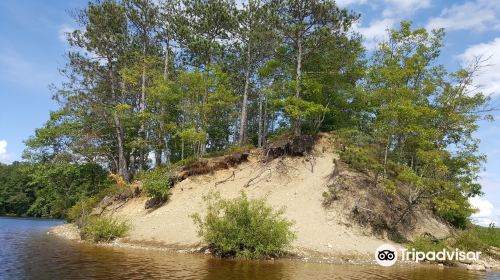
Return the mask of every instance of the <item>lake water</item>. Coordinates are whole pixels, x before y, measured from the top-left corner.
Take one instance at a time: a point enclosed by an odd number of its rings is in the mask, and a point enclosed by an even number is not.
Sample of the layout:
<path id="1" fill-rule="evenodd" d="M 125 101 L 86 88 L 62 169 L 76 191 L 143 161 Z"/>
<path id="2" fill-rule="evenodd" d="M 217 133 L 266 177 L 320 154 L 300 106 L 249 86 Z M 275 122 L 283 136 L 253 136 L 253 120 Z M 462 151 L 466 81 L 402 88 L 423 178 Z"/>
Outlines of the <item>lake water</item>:
<path id="1" fill-rule="evenodd" d="M 337 265 L 309 263 L 285 260 L 281 261 L 254 261 L 222 260 L 203 255 L 183 254 L 165 252 L 102 247 L 72 242 L 47 234 L 49 228 L 63 222 L 55 220 L 0 218 L 0 279 L 150 279 L 205 279 L 209 280 L 250 279 L 268 280 L 287 279 L 315 280 L 328 279 L 411 279 L 417 280 L 442 279 L 458 280 L 479 279 L 500 279 L 500 272 L 471 272 L 461 269 L 448 268 L 440 269 L 434 266 L 420 266 L 383 268 L 374 266 Z"/>

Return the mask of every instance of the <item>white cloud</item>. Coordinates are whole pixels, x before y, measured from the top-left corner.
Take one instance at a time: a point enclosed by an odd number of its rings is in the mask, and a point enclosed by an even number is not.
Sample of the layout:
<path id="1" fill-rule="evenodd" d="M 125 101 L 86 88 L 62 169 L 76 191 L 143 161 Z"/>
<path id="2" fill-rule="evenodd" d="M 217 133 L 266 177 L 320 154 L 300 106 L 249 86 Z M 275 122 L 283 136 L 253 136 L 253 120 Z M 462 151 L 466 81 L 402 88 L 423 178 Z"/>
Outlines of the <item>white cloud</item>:
<path id="1" fill-rule="evenodd" d="M 390 17 L 397 16 L 399 17 L 403 15 L 408 15 L 412 14 L 418 10 L 429 7 L 431 4 L 431 0 L 383 0 L 386 6 L 383 12 L 383 17 Z"/>
<path id="2" fill-rule="evenodd" d="M 11 163 L 13 159 L 13 157 L 9 154 L 7 152 L 7 144 L 8 144 L 6 140 L 0 140 L 0 162 L 3 163 Z"/>
<path id="3" fill-rule="evenodd" d="M 480 57 L 488 60 L 485 62 L 488 66 L 480 70 L 474 80 L 475 83 L 485 95 L 496 95 L 500 93 L 500 37 L 496 37 L 492 42 L 482 43 L 468 47 L 458 58 L 462 65 L 465 66 L 473 62 L 476 57 Z"/>
<path id="4" fill-rule="evenodd" d="M 360 5 L 364 4 L 368 5 L 372 7 L 372 9 L 376 9 L 379 7 L 384 7 L 382 14 L 384 18 L 393 17 L 400 17 L 409 15 L 420 9 L 429 7 L 431 4 L 431 0 L 369 0 L 337 0 L 336 2 L 340 7 L 344 7 L 352 5 Z"/>
<path id="5" fill-rule="evenodd" d="M 337 0 L 336 3 L 338 6 L 343 7 L 350 5 L 359 4 L 364 4 L 368 1 L 366 0 Z"/>
<path id="6" fill-rule="evenodd" d="M 478 210 L 478 212 L 472 215 L 471 218 L 474 223 L 483 226 L 488 226 L 493 222 L 496 226 L 500 226 L 500 213 L 499 209 L 495 209 L 492 203 L 484 198 L 478 197 L 475 197 L 468 199 L 472 206 Z"/>
<path id="7" fill-rule="evenodd" d="M 414 13 L 420 9 L 426 8 L 431 5 L 431 0 L 407 0 L 403 1 L 399 0 L 374 0 L 370 1 L 360 0 L 341 0 L 336 2 L 341 6 L 344 6 L 352 4 L 363 4 L 370 5 L 374 10 L 378 10 L 378 7 L 382 7 L 382 18 L 376 19 L 372 21 L 366 26 L 359 22 L 353 26 L 353 30 L 363 35 L 365 47 L 369 50 L 375 49 L 381 41 L 384 41 L 388 39 L 388 29 L 393 28 L 396 22 L 399 22 L 406 17 Z"/>
<path id="8" fill-rule="evenodd" d="M 369 26 L 363 28 L 359 23 L 353 27 L 354 31 L 359 32 L 363 36 L 364 40 L 365 47 L 370 50 L 375 49 L 380 42 L 388 39 L 388 30 L 394 26 L 395 20 L 386 18 L 388 19 L 375 20 L 371 22 Z"/>
<path id="9" fill-rule="evenodd" d="M 7 141 L 5 140 L 0 140 L 0 157 L 6 154 Z"/>
<path id="10" fill-rule="evenodd" d="M 236 6 L 239 8 L 243 8 L 243 5 L 247 5 L 248 4 L 248 0 L 236 0 Z"/>
<path id="11" fill-rule="evenodd" d="M 72 33 L 75 29 L 76 28 L 69 26 L 71 25 L 64 24 L 60 26 L 58 30 L 58 36 L 59 40 L 65 43 L 67 42 L 67 35 L 68 33 Z"/>
<path id="12" fill-rule="evenodd" d="M 427 25 L 427 29 L 436 28 L 444 28 L 447 30 L 471 30 L 482 31 L 490 29 L 500 29 L 500 1 L 494 0 L 476 0 L 457 5 L 454 5 L 448 8 L 443 9 L 439 17 L 435 17 L 430 19 Z"/>

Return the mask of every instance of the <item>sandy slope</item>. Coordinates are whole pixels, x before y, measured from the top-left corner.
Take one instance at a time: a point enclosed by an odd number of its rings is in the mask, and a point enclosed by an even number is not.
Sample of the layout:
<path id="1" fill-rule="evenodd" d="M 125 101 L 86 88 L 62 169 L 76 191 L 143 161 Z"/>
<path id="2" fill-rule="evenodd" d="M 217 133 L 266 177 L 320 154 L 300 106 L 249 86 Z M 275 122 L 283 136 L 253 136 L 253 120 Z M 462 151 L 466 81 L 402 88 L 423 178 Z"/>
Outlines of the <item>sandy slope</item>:
<path id="1" fill-rule="evenodd" d="M 286 217 L 295 222 L 294 227 L 298 238 L 293 244 L 292 251 L 302 256 L 323 256 L 338 259 L 371 259 L 376 248 L 383 243 L 391 243 L 390 241 L 377 238 L 368 230 L 357 225 L 348 218 L 348 212 L 353 208 L 345 204 L 338 204 L 326 210 L 322 205 L 322 194 L 326 189 L 328 178 L 335 167 L 334 160 L 337 156 L 333 151 L 327 137 L 321 137 L 312 156 L 304 158 L 279 158 L 267 163 L 260 162 L 257 150 L 251 155 L 248 162 L 231 169 L 218 171 L 213 174 L 190 177 L 176 185 L 168 202 L 163 206 L 154 210 L 144 210 L 146 198 L 142 197 L 132 199 L 122 205 L 114 205 L 118 208 L 110 212 L 114 215 L 127 219 L 132 227 L 129 237 L 123 242 L 161 245 L 170 247 L 187 248 L 203 245 L 197 234 L 197 230 L 190 216 L 194 213 L 204 213 L 203 196 L 212 190 L 219 191 L 223 197 L 229 198 L 238 196 L 240 191 L 244 190 L 250 198 L 265 197 L 270 205 L 277 208 L 286 206 Z M 423 221 L 432 227 L 423 230 L 431 230 L 435 234 L 446 233 L 446 228 L 436 221 Z M 422 229 L 422 225 L 415 228 Z"/>

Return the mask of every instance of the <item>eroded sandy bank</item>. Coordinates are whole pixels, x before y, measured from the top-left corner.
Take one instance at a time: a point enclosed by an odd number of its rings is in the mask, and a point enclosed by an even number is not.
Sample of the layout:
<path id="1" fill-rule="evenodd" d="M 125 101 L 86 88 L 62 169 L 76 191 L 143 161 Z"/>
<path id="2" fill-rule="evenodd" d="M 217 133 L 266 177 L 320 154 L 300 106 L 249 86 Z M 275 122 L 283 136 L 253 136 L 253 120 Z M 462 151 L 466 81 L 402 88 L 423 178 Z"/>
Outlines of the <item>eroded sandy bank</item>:
<path id="1" fill-rule="evenodd" d="M 285 216 L 294 223 L 293 229 L 297 236 L 290 249 L 290 254 L 304 259 L 322 259 L 338 263 L 359 262 L 372 262 L 375 249 L 382 244 L 387 243 L 400 246 L 383 237 L 374 235 L 371 229 L 361 226 L 352 220 L 350 214 L 358 196 L 368 195 L 362 191 L 367 186 L 360 186 L 350 194 L 346 195 L 341 201 L 325 208 L 323 204 L 323 195 L 331 181 L 331 174 L 335 169 L 338 156 L 329 137 L 321 137 L 315 146 L 312 154 L 306 157 L 280 157 L 268 162 L 263 162 L 258 151 L 253 151 L 246 162 L 228 169 L 221 170 L 205 175 L 192 176 L 179 183 L 172 189 L 169 201 L 157 209 L 145 209 L 146 197 L 141 196 L 106 207 L 104 214 L 115 216 L 127 221 L 131 227 L 128 237 L 114 242 L 114 246 L 131 246 L 183 251 L 198 251 L 205 246 L 197 233 L 197 229 L 191 217 L 195 213 L 205 214 L 205 204 L 203 197 L 212 191 L 219 192 L 224 198 L 234 198 L 243 190 L 250 198 L 265 198 L 270 205 L 277 209 L 282 207 L 286 208 Z M 449 229 L 438 221 L 428 216 L 420 218 L 412 231 L 416 236 L 428 232 L 434 236 L 444 236 L 449 234 Z M 78 230 L 73 225 L 63 225 L 53 229 L 52 233 L 74 240 L 79 240 Z"/>

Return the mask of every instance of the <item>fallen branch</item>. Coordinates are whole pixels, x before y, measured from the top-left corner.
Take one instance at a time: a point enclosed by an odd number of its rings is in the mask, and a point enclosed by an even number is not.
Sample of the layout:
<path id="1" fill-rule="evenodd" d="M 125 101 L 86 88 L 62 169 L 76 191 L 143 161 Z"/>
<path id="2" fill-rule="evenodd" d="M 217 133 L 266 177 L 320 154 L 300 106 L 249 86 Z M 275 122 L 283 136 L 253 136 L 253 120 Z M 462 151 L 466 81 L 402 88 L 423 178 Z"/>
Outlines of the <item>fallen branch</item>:
<path id="1" fill-rule="evenodd" d="M 227 178 L 217 182 L 215 182 L 214 187 L 216 187 L 220 184 L 222 184 L 230 180 L 231 178 L 232 180 L 230 181 L 234 181 L 235 177 L 235 171 L 232 171 L 232 175 Z"/>
<path id="2" fill-rule="evenodd" d="M 259 178 L 264 172 L 269 171 L 271 175 L 271 169 L 269 168 L 267 169 L 266 169 L 261 172 L 257 175 L 249 180 L 244 186 L 246 188 L 250 186 L 254 181 L 255 180 Z"/>

